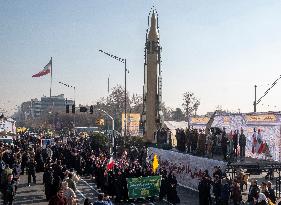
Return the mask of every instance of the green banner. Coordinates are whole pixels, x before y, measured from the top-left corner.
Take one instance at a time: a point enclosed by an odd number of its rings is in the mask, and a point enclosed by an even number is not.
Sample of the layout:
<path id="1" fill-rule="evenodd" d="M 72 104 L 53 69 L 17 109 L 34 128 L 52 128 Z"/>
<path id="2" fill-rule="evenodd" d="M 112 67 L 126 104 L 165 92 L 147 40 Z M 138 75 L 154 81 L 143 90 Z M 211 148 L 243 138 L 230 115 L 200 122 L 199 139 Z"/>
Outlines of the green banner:
<path id="1" fill-rule="evenodd" d="M 143 198 L 155 196 L 158 196 L 160 191 L 161 180 L 161 176 L 149 176 L 149 177 L 129 178 L 127 178 L 127 182 L 128 192 L 129 199 Z"/>

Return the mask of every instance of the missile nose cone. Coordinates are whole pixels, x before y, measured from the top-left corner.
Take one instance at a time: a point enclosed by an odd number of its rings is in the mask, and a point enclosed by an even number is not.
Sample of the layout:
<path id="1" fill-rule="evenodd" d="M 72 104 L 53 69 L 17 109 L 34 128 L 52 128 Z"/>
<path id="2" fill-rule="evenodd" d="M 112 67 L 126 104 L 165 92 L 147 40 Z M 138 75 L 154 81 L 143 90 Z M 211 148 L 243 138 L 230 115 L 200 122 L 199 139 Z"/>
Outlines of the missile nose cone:
<path id="1" fill-rule="evenodd" d="M 149 32 L 148 39 L 151 40 L 157 41 L 158 37 L 157 27 L 156 20 L 155 10 L 153 10 L 152 13 L 150 20 L 150 28 Z"/>
<path id="2" fill-rule="evenodd" d="M 157 27 L 156 26 L 156 21 L 155 12 L 154 9 L 151 17 L 151 28 Z"/>

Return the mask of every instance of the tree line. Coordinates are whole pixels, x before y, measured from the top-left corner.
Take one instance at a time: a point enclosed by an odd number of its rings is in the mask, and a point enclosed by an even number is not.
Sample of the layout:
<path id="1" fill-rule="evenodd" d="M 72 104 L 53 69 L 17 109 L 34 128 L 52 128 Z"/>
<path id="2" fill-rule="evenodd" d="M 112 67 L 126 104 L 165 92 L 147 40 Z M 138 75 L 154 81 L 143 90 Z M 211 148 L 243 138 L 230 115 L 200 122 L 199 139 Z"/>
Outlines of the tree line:
<path id="1" fill-rule="evenodd" d="M 70 129 L 74 126 L 86 127 L 90 127 L 97 126 L 96 121 L 98 119 L 104 119 L 105 123 L 102 127 L 104 129 L 111 129 L 112 124 L 110 119 L 108 119 L 103 113 L 98 111 L 99 108 L 105 111 L 115 119 L 115 130 L 121 131 L 121 127 L 122 123 L 121 121 L 122 113 L 124 113 L 125 101 L 125 90 L 121 85 L 117 85 L 111 89 L 111 91 L 107 97 L 103 97 L 96 101 L 96 102 L 93 106 L 94 110 L 94 114 L 85 113 L 81 113 L 77 109 L 75 115 L 71 113 L 66 113 L 63 111 L 52 113 L 42 113 L 40 117 L 36 118 L 29 118 L 22 121 L 17 121 L 17 126 L 33 127 L 47 129 Z M 187 121 L 192 115 L 196 115 L 200 102 L 198 98 L 191 92 L 185 92 L 183 95 L 183 99 L 182 108 L 175 108 L 175 109 L 165 106 L 165 102 L 161 104 L 161 107 L 165 121 Z M 127 91 L 127 113 L 138 113 L 142 114 L 143 108 L 143 100 L 142 96 L 134 93 L 131 95 Z M 81 106 L 91 106 L 89 105 L 78 105 Z"/>

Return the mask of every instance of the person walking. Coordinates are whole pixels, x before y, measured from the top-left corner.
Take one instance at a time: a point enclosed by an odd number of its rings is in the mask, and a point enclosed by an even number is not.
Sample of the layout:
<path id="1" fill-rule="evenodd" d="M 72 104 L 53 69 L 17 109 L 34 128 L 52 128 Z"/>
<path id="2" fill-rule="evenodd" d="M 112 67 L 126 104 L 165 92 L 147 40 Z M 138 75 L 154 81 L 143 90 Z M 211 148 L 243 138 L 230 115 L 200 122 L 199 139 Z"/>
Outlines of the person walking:
<path id="1" fill-rule="evenodd" d="M 31 182 L 31 177 L 32 177 L 34 185 L 35 183 L 36 185 L 36 173 L 35 175 L 36 171 L 36 163 L 33 158 L 27 163 L 27 167 L 28 181 L 28 186 L 30 186 Z"/>
<path id="2" fill-rule="evenodd" d="M 275 204 L 276 202 L 276 197 L 274 189 L 272 188 L 272 184 L 269 180 L 267 183 L 267 184 L 269 195 L 269 197 L 268 197 L 271 201 L 271 202 Z"/>
<path id="3" fill-rule="evenodd" d="M 240 204 L 242 200 L 242 196 L 241 192 L 240 187 L 235 179 L 233 183 L 232 191 L 233 205 L 240 205 Z"/>
<path id="4" fill-rule="evenodd" d="M 49 202 L 49 205 L 67 205 L 67 200 L 65 196 L 64 195 L 63 189 L 60 189 L 57 193 L 57 194 L 53 196 Z"/>
<path id="5" fill-rule="evenodd" d="M 176 204 L 180 203 L 180 200 L 177 194 L 177 181 L 175 176 L 174 173 L 170 173 L 168 177 L 168 186 L 167 197 L 167 201 L 172 204 Z"/>
<path id="6" fill-rule="evenodd" d="M 221 186 L 221 180 L 219 176 L 220 175 L 215 175 L 213 185 L 213 193 L 215 197 L 215 204 L 218 205 L 220 204 Z"/>
<path id="7" fill-rule="evenodd" d="M 248 195 L 248 199 L 247 201 L 249 205 L 254 205 L 255 202 L 255 198 L 256 196 L 260 191 L 259 187 L 257 185 L 257 180 L 252 180 L 251 183 L 251 185 L 249 189 Z"/>
<path id="8" fill-rule="evenodd" d="M 226 178 L 224 178 L 220 181 L 222 181 L 221 186 L 221 194 L 220 199 L 221 205 L 227 205 L 229 204 L 230 192 L 230 187 L 228 182 Z"/>
<path id="9" fill-rule="evenodd" d="M 13 203 L 16 190 L 15 189 L 15 184 L 13 180 L 13 175 L 11 174 L 9 174 L 7 178 L 7 182 L 5 184 L 4 182 L 3 189 L 3 204 L 6 205 L 12 205 Z"/>
<path id="10" fill-rule="evenodd" d="M 13 171 L 8 164 L 6 164 L 4 170 L 2 171 L 1 178 L 1 183 L 2 185 L 6 183 L 8 179 L 8 177 L 10 174 L 11 176 Z"/>
<path id="11" fill-rule="evenodd" d="M 47 167 L 46 166 L 45 171 L 43 175 L 43 182 L 45 190 L 46 199 L 48 200 L 52 197 L 53 181 L 54 181 L 53 176 L 52 168 L 51 167 Z"/>
<path id="12" fill-rule="evenodd" d="M 211 198 L 210 191 L 211 187 L 209 181 L 210 180 L 205 177 L 203 177 L 199 183 L 198 187 L 199 193 L 199 205 L 209 205 L 211 202 Z"/>

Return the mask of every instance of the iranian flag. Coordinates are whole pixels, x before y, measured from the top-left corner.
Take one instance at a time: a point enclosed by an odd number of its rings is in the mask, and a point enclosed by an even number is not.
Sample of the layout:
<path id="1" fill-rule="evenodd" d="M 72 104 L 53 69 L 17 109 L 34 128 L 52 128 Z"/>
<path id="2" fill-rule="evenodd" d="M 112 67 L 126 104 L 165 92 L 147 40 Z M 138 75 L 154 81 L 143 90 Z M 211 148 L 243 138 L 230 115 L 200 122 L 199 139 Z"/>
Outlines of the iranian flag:
<path id="1" fill-rule="evenodd" d="M 52 58 L 46 66 L 45 66 L 43 70 L 38 73 L 33 75 L 32 77 L 40 77 L 48 74 L 51 73 L 52 69 Z"/>
<path id="2" fill-rule="evenodd" d="M 112 170 L 114 166 L 114 162 L 113 157 L 110 157 L 110 159 L 107 165 L 107 170 Z"/>

